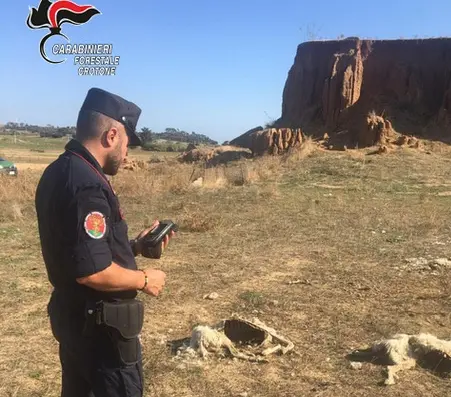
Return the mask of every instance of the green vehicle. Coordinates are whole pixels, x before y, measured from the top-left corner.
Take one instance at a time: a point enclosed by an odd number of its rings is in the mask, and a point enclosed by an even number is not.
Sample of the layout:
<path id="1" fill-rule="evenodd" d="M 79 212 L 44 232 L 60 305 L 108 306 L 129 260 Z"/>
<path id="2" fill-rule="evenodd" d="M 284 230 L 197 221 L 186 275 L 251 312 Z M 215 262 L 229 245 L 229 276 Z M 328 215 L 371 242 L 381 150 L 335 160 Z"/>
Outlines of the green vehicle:
<path id="1" fill-rule="evenodd" d="M 11 162 L 4 159 L 0 157 L 0 174 L 4 174 L 13 176 L 17 176 L 18 174 L 18 170 L 16 166 Z"/>

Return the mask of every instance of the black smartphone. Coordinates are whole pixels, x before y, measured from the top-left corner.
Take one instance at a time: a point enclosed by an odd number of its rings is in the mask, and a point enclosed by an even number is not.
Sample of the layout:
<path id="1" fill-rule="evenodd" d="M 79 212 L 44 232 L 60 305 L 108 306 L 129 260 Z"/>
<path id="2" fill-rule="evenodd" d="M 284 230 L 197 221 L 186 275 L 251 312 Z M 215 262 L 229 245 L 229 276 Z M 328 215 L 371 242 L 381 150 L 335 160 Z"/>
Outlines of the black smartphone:
<path id="1" fill-rule="evenodd" d="M 144 239 L 144 244 L 152 247 L 156 246 L 161 243 L 165 236 L 172 231 L 177 232 L 178 228 L 177 224 L 176 224 L 170 220 L 163 220 L 159 222 L 159 226 L 155 229 L 147 234 Z"/>
<path id="2" fill-rule="evenodd" d="M 177 232 L 179 227 L 173 222 L 169 220 L 164 220 L 159 222 L 159 226 L 145 236 L 143 241 L 142 254 L 143 256 L 148 258 L 159 259 L 162 254 L 162 248 L 161 243 L 165 236 L 172 231 Z"/>

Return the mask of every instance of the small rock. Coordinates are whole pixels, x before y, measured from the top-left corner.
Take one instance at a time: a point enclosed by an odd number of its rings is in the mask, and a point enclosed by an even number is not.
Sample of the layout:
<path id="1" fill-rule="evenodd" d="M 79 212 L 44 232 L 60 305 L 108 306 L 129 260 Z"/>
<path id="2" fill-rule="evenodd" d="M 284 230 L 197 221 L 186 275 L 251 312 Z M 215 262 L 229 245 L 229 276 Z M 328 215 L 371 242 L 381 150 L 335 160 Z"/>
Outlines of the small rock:
<path id="1" fill-rule="evenodd" d="M 311 281 L 307 279 L 303 280 L 297 279 L 299 280 L 290 281 L 289 280 L 288 285 L 303 284 L 308 285 L 312 285 Z"/>
<path id="2" fill-rule="evenodd" d="M 213 293 L 208 294 L 203 297 L 205 299 L 214 300 L 218 298 L 219 296 L 219 294 L 215 292 L 211 292 Z"/>
<path id="3" fill-rule="evenodd" d="M 246 392 L 242 392 L 244 393 L 240 393 L 239 396 L 242 397 L 248 397 L 248 393 Z"/>
<path id="4" fill-rule="evenodd" d="M 423 266 L 428 264 L 428 260 L 424 258 L 420 257 L 421 258 L 406 258 L 405 261 L 406 262 L 415 266 Z"/>
<path id="5" fill-rule="evenodd" d="M 445 258 L 438 258 L 434 260 L 434 264 L 445 267 L 451 267 L 451 261 L 449 259 Z"/>
<path id="6" fill-rule="evenodd" d="M 327 359 L 324 361 L 329 362 L 332 360 L 330 358 L 325 358 Z"/>
<path id="7" fill-rule="evenodd" d="M 360 362 L 350 362 L 350 368 L 356 370 L 361 370 L 363 368 L 363 364 Z"/>
<path id="8" fill-rule="evenodd" d="M 192 186 L 197 187 L 201 187 L 203 184 L 203 178 L 201 177 L 192 182 Z"/>

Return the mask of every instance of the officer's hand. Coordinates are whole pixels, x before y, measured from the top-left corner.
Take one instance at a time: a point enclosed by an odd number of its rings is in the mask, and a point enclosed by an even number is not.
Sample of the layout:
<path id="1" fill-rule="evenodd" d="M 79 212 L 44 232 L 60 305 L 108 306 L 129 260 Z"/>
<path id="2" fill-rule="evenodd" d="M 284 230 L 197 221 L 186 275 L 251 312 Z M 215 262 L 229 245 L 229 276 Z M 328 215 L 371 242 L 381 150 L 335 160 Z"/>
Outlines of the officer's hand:
<path id="1" fill-rule="evenodd" d="M 162 252 L 168 245 L 171 237 L 172 238 L 175 234 L 175 233 L 172 229 L 171 232 L 167 235 L 164 238 L 162 242 Z"/>
<path id="2" fill-rule="evenodd" d="M 155 220 L 152 225 L 152 226 L 146 229 L 145 229 L 137 236 L 135 246 L 136 253 L 137 255 L 141 255 L 142 251 L 142 245 L 143 241 L 142 241 L 145 236 L 157 227 L 159 226 L 159 221 L 157 220 Z"/>
<path id="3" fill-rule="evenodd" d="M 148 283 L 143 292 L 150 295 L 157 297 L 162 290 L 165 284 L 166 274 L 162 271 L 155 269 L 146 269 L 144 271 L 148 278 Z"/>
<path id="4" fill-rule="evenodd" d="M 157 220 L 155 220 L 152 225 L 148 228 L 145 229 L 138 235 L 136 240 L 139 242 L 141 240 L 149 233 L 153 230 L 159 226 L 159 221 Z"/>

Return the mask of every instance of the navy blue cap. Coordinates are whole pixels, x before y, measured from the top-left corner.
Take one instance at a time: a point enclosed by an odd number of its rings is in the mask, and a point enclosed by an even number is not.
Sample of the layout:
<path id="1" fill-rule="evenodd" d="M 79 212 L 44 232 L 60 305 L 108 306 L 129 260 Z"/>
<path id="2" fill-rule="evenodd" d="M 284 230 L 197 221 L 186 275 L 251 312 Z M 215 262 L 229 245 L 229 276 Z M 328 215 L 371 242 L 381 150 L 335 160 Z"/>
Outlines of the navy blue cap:
<path id="1" fill-rule="evenodd" d="M 91 88 L 88 92 L 83 104 L 80 110 L 90 110 L 99 112 L 121 123 L 125 126 L 129 140 L 129 146 L 141 146 L 142 142 L 136 133 L 136 127 L 142 110 L 135 104 L 119 96 L 98 88 Z"/>

